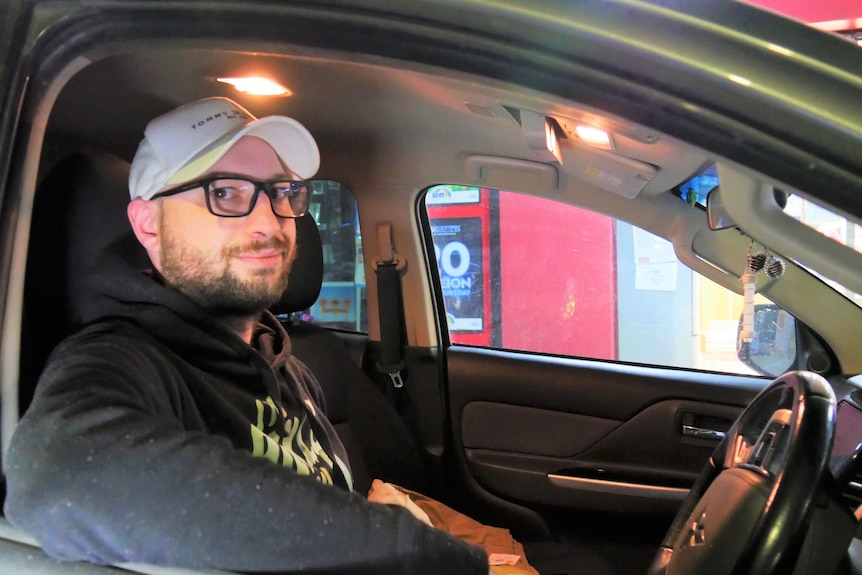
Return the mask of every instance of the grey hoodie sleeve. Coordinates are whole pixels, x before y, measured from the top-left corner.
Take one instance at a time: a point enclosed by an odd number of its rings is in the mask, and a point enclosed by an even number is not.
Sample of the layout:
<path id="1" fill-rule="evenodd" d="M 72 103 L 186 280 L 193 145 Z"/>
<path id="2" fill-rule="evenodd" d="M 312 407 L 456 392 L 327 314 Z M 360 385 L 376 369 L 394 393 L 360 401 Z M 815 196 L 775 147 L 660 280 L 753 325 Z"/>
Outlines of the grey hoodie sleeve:
<path id="1" fill-rule="evenodd" d="M 188 432 L 175 414 L 178 402 L 187 401 L 160 383 L 165 377 L 157 361 L 127 338 L 77 338 L 56 351 L 39 385 L 35 399 L 14 434 L 4 464 L 8 488 L 5 509 L 8 519 L 35 537 L 49 554 L 57 558 L 107 564 L 129 562 L 242 571 L 278 572 L 432 574 L 488 574 L 486 552 L 418 522 L 404 509 L 366 502 L 363 497 L 318 482 L 233 447 L 227 439 L 200 432 Z"/>

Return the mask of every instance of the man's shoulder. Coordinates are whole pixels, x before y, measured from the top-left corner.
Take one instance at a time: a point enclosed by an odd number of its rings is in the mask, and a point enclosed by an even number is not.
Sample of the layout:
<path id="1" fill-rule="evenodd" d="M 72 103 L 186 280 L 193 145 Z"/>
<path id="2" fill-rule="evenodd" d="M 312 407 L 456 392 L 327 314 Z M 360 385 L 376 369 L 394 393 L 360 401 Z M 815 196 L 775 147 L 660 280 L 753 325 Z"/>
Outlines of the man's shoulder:
<path id="1" fill-rule="evenodd" d="M 122 317 L 107 317 L 81 326 L 68 337 L 64 343 L 77 342 L 84 342 L 105 337 L 109 338 L 130 339 L 151 339 L 149 334 L 139 325 L 133 319 Z"/>
<path id="2" fill-rule="evenodd" d="M 54 388 L 75 387 L 82 379 L 87 381 L 89 389 L 93 389 L 97 381 L 108 382 L 111 389 L 121 385 L 139 388 L 149 388 L 180 380 L 179 368 L 173 354 L 145 329 L 131 321 L 109 319 L 86 325 L 60 343 L 48 359 L 41 375 L 38 386 Z"/>
<path id="3" fill-rule="evenodd" d="M 158 348 L 158 344 L 155 338 L 133 320 L 119 317 L 115 318 L 111 317 L 102 319 L 82 326 L 59 344 L 55 350 L 54 355 L 65 356 L 79 354 L 83 352 L 109 354 L 115 359 L 130 355 L 138 355 L 144 351 Z"/>

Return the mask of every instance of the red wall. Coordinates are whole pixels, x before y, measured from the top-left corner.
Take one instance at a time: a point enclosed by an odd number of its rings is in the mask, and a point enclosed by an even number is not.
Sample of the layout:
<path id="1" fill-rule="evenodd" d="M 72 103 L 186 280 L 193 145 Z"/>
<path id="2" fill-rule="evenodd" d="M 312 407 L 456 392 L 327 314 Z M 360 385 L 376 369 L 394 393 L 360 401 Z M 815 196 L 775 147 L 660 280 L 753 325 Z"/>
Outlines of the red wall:
<path id="1" fill-rule="evenodd" d="M 504 348 L 611 359 L 616 359 L 616 288 L 615 249 L 613 220 L 572 206 L 536 201 L 528 196 L 500 191 L 501 268 L 503 332 L 502 343 Z"/>

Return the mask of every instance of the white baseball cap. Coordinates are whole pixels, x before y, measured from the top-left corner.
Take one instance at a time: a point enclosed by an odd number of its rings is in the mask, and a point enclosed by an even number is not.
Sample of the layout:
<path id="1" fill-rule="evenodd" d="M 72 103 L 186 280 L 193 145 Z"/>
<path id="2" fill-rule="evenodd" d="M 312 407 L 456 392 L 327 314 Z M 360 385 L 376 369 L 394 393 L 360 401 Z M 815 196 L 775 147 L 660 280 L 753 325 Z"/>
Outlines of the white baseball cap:
<path id="1" fill-rule="evenodd" d="M 189 103 L 150 121 L 130 167 L 129 185 L 131 198 L 149 199 L 163 189 L 193 181 L 205 173 L 243 136 L 256 136 L 270 144 L 293 177 L 300 180 L 309 179 L 318 171 L 320 159 L 318 147 L 311 133 L 296 120 L 283 116 L 269 116 L 259 119 L 237 103 L 227 98 L 213 97 Z"/>

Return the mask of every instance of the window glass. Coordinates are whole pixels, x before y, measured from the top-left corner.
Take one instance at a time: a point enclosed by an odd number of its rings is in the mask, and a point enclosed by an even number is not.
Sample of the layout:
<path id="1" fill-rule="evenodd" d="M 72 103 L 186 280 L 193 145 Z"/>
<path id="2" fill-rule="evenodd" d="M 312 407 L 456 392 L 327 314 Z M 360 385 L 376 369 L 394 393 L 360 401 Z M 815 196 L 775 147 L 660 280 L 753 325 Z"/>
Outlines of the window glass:
<path id="1" fill-rule="evenodd" d="M 302 314 L 302 319 L 328 327 L 367 333 L 366 289 L 360 230 L 356 203 L 352 192 L 339 182 L 328 180 L 313 180 L 309 210 L 316 222 L 321 235 L 323 254 L 323 282 L 319 298 L 311 308 Z"/>
<path id="2" fill-rule="evenodd" d="M 629 224 L 567 204 L 513 192 L 449 185 L 430 187 L 425 197 L 451 342 L 513 350 L 744 374 L 757 373 L 737 356 L 740 317 L 744 298 L 698 275 L 677 260 L 671 243 Z M 790 358 L 795 360 L 795 341 L 790 337 Z M 758 295 L 756 303 L 767 306 L 768 302 Z M 785 345 L 781 338 L 769 345 Z"/>
<path id="3" fill-rule="evenodd" d="M 858 252 L 862 253 L 862 226 L 849 221 L 844 217 L 816 203 L 806 199 L 796 194 L 790 194 L 784 207 L 784 212 L 789 215 L 836 242 L 851 248 Z M 796 262 L 819 277 L 856 304 L 862 306 L 862 296 L 838 283 L 824 277 L 808 267 L 804 262 Z"/>

